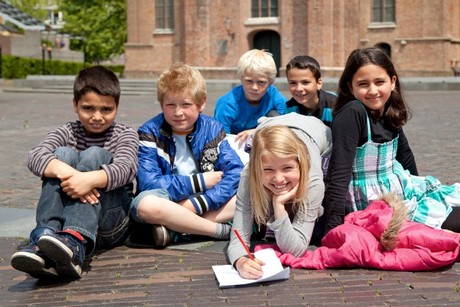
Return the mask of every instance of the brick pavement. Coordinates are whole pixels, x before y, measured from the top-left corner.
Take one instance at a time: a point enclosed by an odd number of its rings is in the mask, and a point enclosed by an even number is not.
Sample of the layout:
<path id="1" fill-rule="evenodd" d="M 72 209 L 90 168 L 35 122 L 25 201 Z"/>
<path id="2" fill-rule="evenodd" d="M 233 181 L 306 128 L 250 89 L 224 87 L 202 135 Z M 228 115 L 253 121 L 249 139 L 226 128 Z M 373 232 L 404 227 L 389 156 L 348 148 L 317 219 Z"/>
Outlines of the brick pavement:
<path id="1" fill-rule="evenodd" d="M 0 238 L 0 306 L 49 305 L 146 305 L 197 306 L 240 305 L 249 306 L 256 305 L 273 306 L 277 305 L 296 306 L 303 305 L 406 306 L 421 306 L 460 305 L 460 263 L 441 271 L 420 273 L 379 271 L 360 269 L 328 270 L 324 271 L 292 270 L 290 280 L 248 287 L 219 290 L 210 265 L 226 263 L 223 253 L 223 242 L 208 241 L 193 245 L 172 247 L 164 250 L 121 247 L 96 255 L 81 280 L 57 283 L 38 281 L 12 269 L 9 264 L 10 256 L 21 242 L 22 238 Z M 73 119 L 70 96 L 61 94 L 2 93 L 0 95 L 0 141 L 0 207 L 34 209 L 40 188 L 38 179 L 29 173 L 24 164 L 26 152 L 51 129 L 65 121 Z M 407 92 L 406 95 L 415 115 L 405 129 L 416 158 L 420 174 L 424 175 L 431 174 L 448 184 L 458 181 L 459 160 L 457 152 L 460 141 L 457 137 L 460 126 L 458 118 L 460 107 L 459 92 L 450 91 L 446 92 Z M 122 97 L 118 119 L 136 127 L 158 111 L 160 107 L 154 103 L 154 96 Z M 212 114 L 213 103 L 218 93 L 211 93 L 207 113 Z"/>
<path id="2" fill-rule="evenodd" d="M 237 288 L 219 289 L 210 266 L 216 264 L 225 264 L 225 258 L 222 252 L 204 247 L 192 250 L 170 249 L 163 250 L 121 247 L 95 255 L 92 261 L 80 280 L 69 282 L 38 281 L 9 267 L 9 258 L 17 243 L 17 239 L 0 239 L 0 306 L 52 305 L 69 306 L 118 305 L 141 306 L 318 306 L 350 305 L 355 306 L 460 306 L 460 288 L 459 284 L 460 264 L 456 264 L 451 268 L 434 272 L 395 272 L 355 269 L 315 271 L 298 269 L 291 270 L 291 275 L 289 280 Z"/>

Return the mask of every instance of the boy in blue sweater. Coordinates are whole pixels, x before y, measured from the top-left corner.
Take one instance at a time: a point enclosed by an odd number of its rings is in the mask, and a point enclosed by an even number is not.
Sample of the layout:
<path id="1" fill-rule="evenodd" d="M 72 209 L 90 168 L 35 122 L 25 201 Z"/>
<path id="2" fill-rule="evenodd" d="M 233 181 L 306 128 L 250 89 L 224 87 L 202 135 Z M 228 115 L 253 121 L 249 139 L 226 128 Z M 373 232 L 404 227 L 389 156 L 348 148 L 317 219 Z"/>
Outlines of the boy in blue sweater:
<path id="1" fill-rule="evenodd" d="M 223 124 L 226 133 L 236 135 L 235 140 L 240 147 L 254 133 L 258 119 L 264 116 L 284 115 L 286 99 L 280 91 L 273 85 L 277 72 L 276 65 L 272 55 L 268 52 L 264 50 L 253 49 L 248 51 L 241 56 L 238 63 L 237 74 L 242 84 L 235 87 L 217 100 L 215 110 L 214 117 Z"/>

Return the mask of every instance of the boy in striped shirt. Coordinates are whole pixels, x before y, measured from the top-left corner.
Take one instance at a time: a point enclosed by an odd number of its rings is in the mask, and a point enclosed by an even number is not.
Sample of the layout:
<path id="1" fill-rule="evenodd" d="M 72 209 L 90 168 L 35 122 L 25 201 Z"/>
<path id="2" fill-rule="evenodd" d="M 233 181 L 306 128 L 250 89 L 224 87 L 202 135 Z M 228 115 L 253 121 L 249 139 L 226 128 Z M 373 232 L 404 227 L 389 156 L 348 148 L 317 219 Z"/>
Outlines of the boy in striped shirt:
<path id="1" fill-rule="evenodd" d="M 28 157 L 28 166 L 31 172 L 42 178 L 42 188 L 37 207 L 36 218 L 37 225 L 30 234 L 30 244 L 13 254 L 10 264 L 16 269 L 27 273 L 36 278 L 81 278 L 83 260 L 98 247 L 106 247 L 122 244 L 130 232 L 130 225 L 128 211 L 131 200 L 130 188 L 137 173 L 138 134 L 131 128 L 115 122 L 120 96 L 119 80 L 113 72 L 101 66 L 94 66 L 81 70 L 74 81 L 73 108 L 78 117 L 78 121 L 70 122 L 48 133 L 44 140 L 30 151 Z"/>

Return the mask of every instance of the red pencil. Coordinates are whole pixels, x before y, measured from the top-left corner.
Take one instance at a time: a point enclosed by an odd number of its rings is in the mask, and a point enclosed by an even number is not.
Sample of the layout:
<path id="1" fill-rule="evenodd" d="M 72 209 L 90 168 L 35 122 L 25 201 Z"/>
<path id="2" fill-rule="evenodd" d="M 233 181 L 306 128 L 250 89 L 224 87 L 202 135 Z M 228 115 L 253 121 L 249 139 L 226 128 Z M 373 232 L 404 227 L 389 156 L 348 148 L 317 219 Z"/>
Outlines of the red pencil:
<path id="1" fill-rule="evenodd" d="M 254 261 L 255 259 L 252 254 L 251 254 L 249 249 L 243 240 L 240 234 L 237 229 L 234 229 L 234 231 L 236 235 L 246 251 L 250 259 Z"/>

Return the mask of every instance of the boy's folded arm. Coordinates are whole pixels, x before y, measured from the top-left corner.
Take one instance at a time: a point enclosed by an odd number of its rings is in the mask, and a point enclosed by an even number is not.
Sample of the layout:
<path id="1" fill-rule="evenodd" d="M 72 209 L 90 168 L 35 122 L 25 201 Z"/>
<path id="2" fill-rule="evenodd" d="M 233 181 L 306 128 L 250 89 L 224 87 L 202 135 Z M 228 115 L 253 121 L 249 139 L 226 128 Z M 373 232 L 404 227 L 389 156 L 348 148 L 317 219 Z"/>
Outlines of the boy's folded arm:
<path id="1" fill-rule="evenodd" d="M 228 202 L 236 193 L 240 179 L 240 175 L 243 168 L 243 165 L 239 157 L 226 140 L 225 140 L 220 143 L 219 150 L 219 157 L 215 166 L 216 171 L 215 174 L 222 172 L 222 177 L 219 182 L 209 189 L 204 190 L 202 194 L 190 199 L 194 206 L 198 214 L 202 214 L 210 210 L 217 210 Z M 201 173 L 202 177 L 209 174 L 209 172 Z"/>
<path id="2" fill-rule="evenodd" d="M 43 177 L 52 178 L 58 178 L 58 176 L 62 176 L 67 177 L 73 175 L 77 170 L 71 166 L 57 159 L 52 159 L 47 165 L 44 170 L 42 175 Z"/>
<path id="3" fill-rule="evenodd" d="M 192 195 L 201 191 L 198 187 L 200 186 L 204 186 L 204 179 L 200 174 L 191 176 L 178 175 L 172 174 L 163 174 L 159 168 L 153 169 L 150 172 L 140 165 L 137 179 L 138 191 L 144 191 L 158 189 L 163 189 L 167 190 L 172 200 L 178 202 L 188 198 Z"/>
<path id="4" fill-rule="evenodd" d="M 44 172 L 52 160 L 57 160 L 57 158 L 54 154 L 55 149 L 62 146 L 67 146 L 69 139 L 71 139 L 71 135 L 70 131 L 69 124 L 59 127 L 54 130 L 50 131 L 44 139 L 36 146 L 29 151 L 27 161 L 27 165 L 30 171 L 35 175 L 41 177 L 47 177 Z"/>
<path id="5" fill-rule="evenodd" d="M 66 176 L 57 176 L 61 181 L 61 186 L 64 192 L 73 198 L 79 198 L 84 196 L 96 189 L 103 189 L 107 184 L 107 173 L 103 170 L 97 170 L 95 171 L 83 172 L 77 171 L 70 175 Z"/>
<path id="6" fill-rule="evenodd" d="M 130 183 L 134 180 L 138 171 L 138 158 L 139 138 L 137 132 L 131 128 L 126 128 L 118 137 L 118 143 L 114 154 L 112 163 L 105 165 L 101 165 L 101 169 L 103 169 L 108 177 L 108 180 L 105 186 L 106 191 L 110 191 Z"/>

